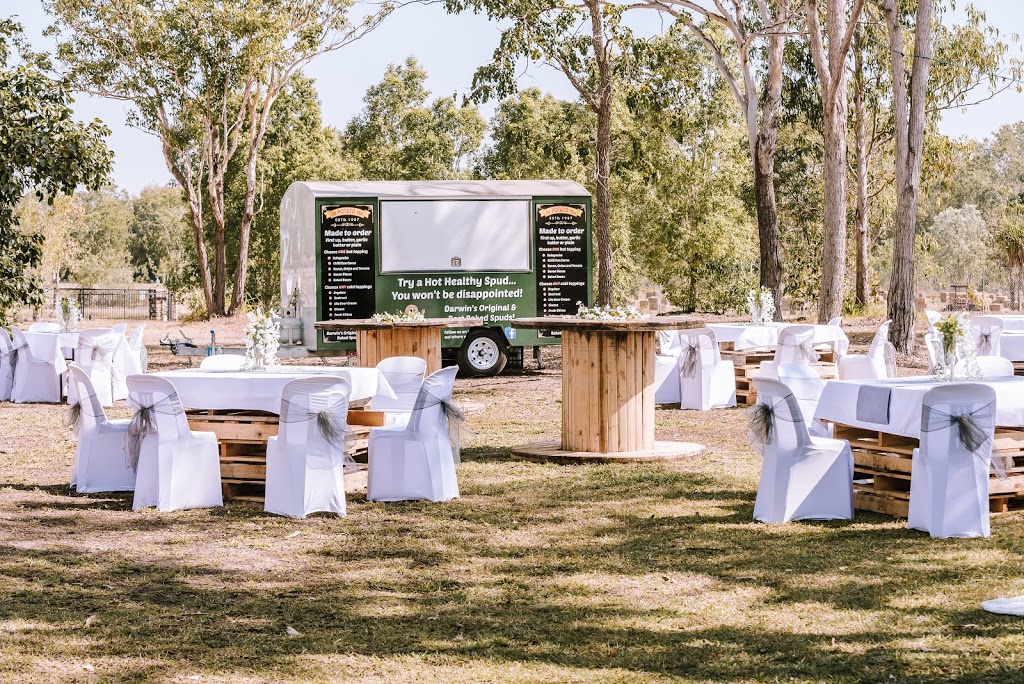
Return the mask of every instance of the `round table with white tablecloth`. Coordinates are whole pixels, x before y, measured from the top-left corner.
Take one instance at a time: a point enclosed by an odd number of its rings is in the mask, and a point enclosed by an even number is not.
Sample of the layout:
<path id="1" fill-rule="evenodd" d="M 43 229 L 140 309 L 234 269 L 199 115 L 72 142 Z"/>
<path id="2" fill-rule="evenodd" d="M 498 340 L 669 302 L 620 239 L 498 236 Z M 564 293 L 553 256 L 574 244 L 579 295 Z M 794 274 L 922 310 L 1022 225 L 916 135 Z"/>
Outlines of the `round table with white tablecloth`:
<path id="1" fill-rule="evenodd" d="M 53 364 L 58 373 L 63 373 L 67 370 L 67 366 L 63 349 L 69 349 L 73 351 L 77 346 L 79 335 L 79 331 L 61 331 L 57 332 L 35 331 L 22 331 L 30 347 L 34 358 Z"/>

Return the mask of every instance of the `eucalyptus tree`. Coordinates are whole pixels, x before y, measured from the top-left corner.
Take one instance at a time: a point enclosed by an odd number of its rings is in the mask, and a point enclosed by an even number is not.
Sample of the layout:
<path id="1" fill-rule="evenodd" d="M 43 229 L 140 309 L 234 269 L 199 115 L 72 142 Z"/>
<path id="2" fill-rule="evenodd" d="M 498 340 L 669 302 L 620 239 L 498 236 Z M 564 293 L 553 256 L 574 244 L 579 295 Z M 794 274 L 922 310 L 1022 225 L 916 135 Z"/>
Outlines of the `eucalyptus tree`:
<path id="1" fill-rule="evenodd" d="M 248 268 L 249 235 L 256 208 L 258 157 L 273 105 L 288 82 L 316 57 L 346 46 L 376 27 L 393 6 L 378 4 L 366 18 L 352 20 L 353 0 L 81 0 L 44 0 L 44 5 L 57 19 L 51 31 L 59 36 L 59 56 L 70 68 L 76 86 L 88 92 L 132 104 L 128 123 L 158 136 L 167 167 L 182 189 L 188 203 L 200 277 L 208 314 L 229 314 L 243 302 Z M 226 300 L 227 274 L 225 174 L 237 152 L 245 161 L 245 191 L 230 304 Z M 204 212 L 208 206 L 214 222 L 212 275 L 204 232 Z"/>
<path id="2" fill-rule="evenodd" d="M 9 20 L 0 20 L 0 169 L 0 322 L 5 322 L 17 306 L 27 304 L 38 307 L 43 304 L 43 292 L 38 279 L 27 272 L 42 265 L 44 237 L 40 234 L 20 231 L 15 208 L 25 192 L 33 191 L 39 199 L 51 202 L 61 193 L 71 194 L 79 184 L 98 189 L 110 173 L 112 156 L 103 140 L 110 132 L 99 120 L 83 123 L 73 119 L 71 90 L 65 82 L 49 77 L 50 63 L 46 56 L 32 51 L 24 40 L 21 25 Z"/>
<path id="3" fill-rule="evenodd" d="M 617 73 L 622 70 L 634 47 L 634 33 L 622 22 L 625 4 L 603 0 L 444 0 L 449 12 L 471 10 L 503 23 L 504 28 L 490 63 L 479 68 L 474 75 L 471 99 L 478 101 L 507 97 L 516 91 L 516 77 L 524 60 L 546 64 L 562 72 L 596 118 L 594 149 L 595 220 L 598 263 L 598 288 L 596 300 L 599 305 L 612 304 L 614 297 L 614 254 L 612 246 L 611 223 L 612 200 L 611 189 L 613 107 Z"/>
<path id="4" fill-rule="evenodd" d="M 656 9 L 675 18 L 709 50 L 716 66 L 725 80 L 743 115 L 749 154 L 752 167 L 758 225 L 760 276 L 761 286 L 771 289 L 777 302 L 782 302 L 782 265 L 778 210 L 775 191 L 775 161 L 782 102 L 783 56 L 786 39 L 793 31 L 794 14 L 790 8 L 791 0 L 724 3 L 720 0 L 638 0 L 634 6 Z M 776 308 L 776 318 L 781 320 L 782 306 Z"/>

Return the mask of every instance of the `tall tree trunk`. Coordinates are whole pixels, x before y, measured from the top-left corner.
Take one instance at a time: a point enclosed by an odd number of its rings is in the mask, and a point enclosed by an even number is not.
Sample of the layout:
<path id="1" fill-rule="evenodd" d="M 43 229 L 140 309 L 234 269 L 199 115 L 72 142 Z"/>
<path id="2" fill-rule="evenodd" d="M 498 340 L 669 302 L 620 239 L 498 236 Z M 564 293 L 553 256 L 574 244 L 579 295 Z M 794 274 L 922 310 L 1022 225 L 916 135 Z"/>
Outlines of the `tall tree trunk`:
<path id="1" fill-rule="evenodd" d="M 189 206 L 191 223 L 196 251 L 198 269 L 207 313 L 207 317 L 213 312 L 214 302 L 207 250 L 205 240 L 202 210 L 202 198 L 197 186 L 192 183 L 191 173 L 180 167 L 175 161 L 170 145 L 166 142 L 167 137 L 163 136 L 162 150 L 167 167 L 181 188 Z"/>
<path id="2" fill-rule="evenodd" d="M 868 183 L 870 164 L 870 155 L 867 144 L 866 123 L 866 107 L 864 99 L 863 61 L 863 47 L 858 45 L 855 52 L 854 106 L 855 120 L 856 190 L 855 224 L 856 248 L 855 298 L 858 306 L 863 307 L 867 305 L 868 292 Z"/>
<path id="3" fill-rule="evenodd" d="M 913 327 L 914 321 L 915 272 L 914 255 L 917 212 L 925 115 L 925 100 L 931 53 L 930 47 L 933 0 L 919 0 L 917 7 L 914 48 L 909 87 L 905 76 L 904 47 L 898 0 L 884 0 L 891 61 L 895 139 L 896 209 L 893 248 L 893 259 L 888 301 L 888 316 L 892 321 L 889 332 L 889 339 L 898 351 L 913 352 L 915 340 Z"/>
<path id="4" fill-rule="evenodd" d="M 610 213 L 611 204 L 610 179 L 612 148 L 612 64 L 605 35 L 600 1 L 592 0 L 588 3 L 591 19 L 592 43 L 598 69 L 598 91 L 595 98 L 597 122 L 595 170 L 596 208 L 595 214 L 598 249 L 598 281 L 597 304 L 602 306 L 614 304 L 614 255 L 611 242 Z"/>
<path id="5" fill-rule="evenodd" d="M 239 244 L 232 295 L 228 315 L 233 314 L 243 302 L 247 277 L 247 266 L 251 227 L 254 219 L 257 178 L 256 169 L 258 142 L 251 140 L 246 166 L 246 194 L 239 229 Z"/>
<path id="6" fill-rule="evenodd" d="M 776 303 L 775 320 L 781 321 L 783 305 L 781 252 L 778 217 L 774 183 L 775 130 L 771 130 L 771 136 L 765 136 L 763 130 L 759 136 L 754 157 L 754 177 L 755 205 L 757 214 L 760 258 L 760 286 L 770 290 Z"/>
<path id="7" fill-rule="evenodd" d="M 819 296 L 818 322 L 822 324 L 841 314 L 843 305 L 846 256 L 846 236 L 847 208 L 846 185 L 847 163 L 847 73 L 841 37 L 847 32 L 846 2 L 829 0 L 827 9 L 829 82 L 822 85 L 824 136 L 823 174 L 824 192 L 824 221 L 821 286 Z"/>
<path id="8" fill-rule="evenodd" d="M 214 226 L 214 305 L 210 315 L 222 316 L 226 314 L 226 233 L 223 191 L 223 181 L 221 181 L 219 192 L 213 177 L 215 170 L 211 169 L 211 179 L 209 183 L 209 195 Z"/>

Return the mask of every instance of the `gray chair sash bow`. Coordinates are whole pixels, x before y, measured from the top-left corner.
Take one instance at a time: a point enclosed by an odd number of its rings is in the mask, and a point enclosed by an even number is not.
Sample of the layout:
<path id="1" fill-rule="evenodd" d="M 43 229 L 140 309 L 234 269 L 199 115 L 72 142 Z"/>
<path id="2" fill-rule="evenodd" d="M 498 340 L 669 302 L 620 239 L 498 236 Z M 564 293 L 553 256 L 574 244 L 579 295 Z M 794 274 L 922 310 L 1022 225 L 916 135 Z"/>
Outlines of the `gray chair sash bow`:
<path id="1" fill-rule="evenodd" d="M 465 427 L 465 413 L 461 406 L 450 397 L 438 397 L 428 392 L 424 392 L 418 400 L 416 405 L 412 411 L 414 413 L 439 405 L 445 418 L 447 431 L 452 448 L 453 457 L 456 465 L 461 464 L 461 452 L 462 433 L 474 434 Z M 412 415 L 410 420 L 416 418 Z"/>
<path id="2" fill-rule="evenodd" d="M 713 344 L 710 339 L 705 336 L 701 336 L 694 338 L 684 336 L 680 338 L 681 358 L 681 374 L 687 378 L 694 378 L 696 374 L 696 368 L 700 361 L 700 349 L 714 349 Z"/>
<path id="3" fill-rule="evenodd" d="M 348 401 L 347 397 L 318 410 L 311 410 L 296 402 L 282 400 L 284 410 L 279 419 L 279 423 L 294 424 L 315 421 L 318 431 L 328 445 L 332 447 L 329 458 L 318 458 L 306 459 L 309 467 L 319 470 L 332 470 L 340 464 L 349 470 L 359 466 L 351 456 L 356 440 L 355 435 L 348 427 L 346 422 Z"/>
<path id="4" fill-rule="evenodd" d="M 137 471 L 142 444 L 146 436 L 158 434 L 156 419 L 156 414 L 169 415 L 177 415 L 180 409 L 175 404 L 176 395 L 170 395 L 150 405 L 136 406 L 135 412 L 127 428 L 126 443 L 126 463 L 133 471 Z"/>
<path id="5" fill-rule="evenodd" d="M 799 414 L 787 416 L 781 415 L 777 407 L 787 403 L 784 398 L 768 403 L 759 401 L 746 410 L 748 421 L 747 436 L 750 447 L 756 452 L 763 457 L 765 452 L 765 447 L 773 441 L 776 428 L 776 423 L 779 419 L 796 424 L 804 424 L 803 416 Z"/>
<path id="6" fill-rule="evenodd" d="M 995 331 L 988 329 L 978 331 L 979 337 L 977 348 L 978 355 L 992 355 L 994 350 L 993 337 L 995 335 Z"/>
<path id="7" fill-rule="evenodd" d="M 977 458 L 984 459 L 982 447 L 991 440 L 994 427 L 992 421 L 994 402 L 990 403 L 973 411 L 956 414 L 950 414 L 928 405 L 923 407 L 921 428 L 922 432 L 934 432 L 950 428 L 955 429 L 959 441 L 964 448 Z M 1012 457 L 1005 457 L 992 453 L 990 461 L 990 468 L 1001 480 L 1007 477 L 1007 466 L 1013 467 Z"/>
<path id="8" fill-rule="evenodd" d="M 100 414 L 95 414 L 92 412 L 93 406 L 92 400 L 96 399 L 95 395 L 89 395 L 86 397 L 81 397 L 69 403 L 64 415 L 63 422 L 65 426 L 70 427 L 76 434 L 80 426 L 83 413 L 94 418 L 99 418 L 103 416 L 102 409 Z"/>
<path id="9" fill-rule="evenodd" d="M 29 350 L 29 346 L 27 342 L 20 345 L 14 346 L 9 350 L 0 350 L 0 358 L 6 356 L 10 358 L 11 374 L 12 379 L 15 375 L 18 361 L 21 352 Z"/>

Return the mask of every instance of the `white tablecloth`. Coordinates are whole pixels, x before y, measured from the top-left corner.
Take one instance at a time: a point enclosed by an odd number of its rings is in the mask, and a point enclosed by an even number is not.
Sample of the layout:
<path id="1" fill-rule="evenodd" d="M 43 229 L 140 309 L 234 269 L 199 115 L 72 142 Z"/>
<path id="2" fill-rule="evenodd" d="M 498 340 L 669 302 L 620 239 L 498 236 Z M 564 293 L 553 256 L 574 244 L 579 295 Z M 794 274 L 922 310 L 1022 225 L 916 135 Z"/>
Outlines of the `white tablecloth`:
<path id="1" fill-rule="evenodd" d="M 999 345 L 1000 347 L 1000 355 L 1012 361 L 1024 362 L 1024 331 L 1014 332 L 1004 332 L 1000 337 Z"/>
<path id="2" fill-rule="evenodd" d="M 756 325 L 748 323 L 724 323 L 707 325 L 715 334 L 716 338 L 719 342 L 732 342 L 736 351 L 761 347 L 775 347 L 778 342 L 779 332 L 784 328 L 796 324 L 778 323 L 770 325 Z M 844 331 L 839 326 L 819 325 L 814 325 L 814 344 L 829 344 L 836 350 L 839 355 L 843 355 L 848 351 L 849 341 Z"/>
<path id="3" fill-rule="evenodd" d="M 985 314 L 986 316 L 990 316 L 998 319 L 1003 322 L 1004 331 L 1013 331 L 1024 332 L 1024 315 L 1005 315 Z"/>
<path id="4" fill-rule="evenodd" d="M 185 408 L 216 410 L 255 410 L 279 413 L 283 389 L 290 381 L 317 375 L 331 375 L 348 379 L 352 386 L 350 401 L 369 399 L 375 396 L 395 397 L 394 391 L 379 370 L 375 368 L 336 368 L 324 366 L 284 366 L 277 370 L 269 371 L 221 371 L 197 369 L 185 369 L 168 371 L 152 374 L 170 380 L 174 385 Z"/>
<path id="5" fill-rule="evenodd" d="M 831 380 L 826 383 L 815 414 L 815 418 L 907 437 L 920 438 L 921 416 L 924 395 L 928 390 L 941 384 L 926 376 L 879 380 Z M 996 425 L 1007 427 L 1024 426 L 1024 376 L 973 381 L 991 386 L 996 392 Z M 857 420 L 858 389 L 865 385 L 890 388 L 889 424 L 873 423 Z"/>
<path id="6" fill-rule="evenodd" d="M 61 348 L 69 348 L 73 350 L 77 347 L 79 335 L 78 331 L 63 332 L 23 331 L 33 355 L 37 359 L 53 363 L 58 373 L 64 373 L 68 368 Z"/>

